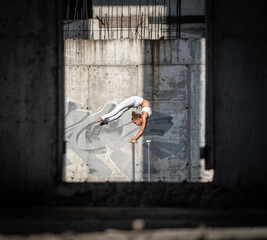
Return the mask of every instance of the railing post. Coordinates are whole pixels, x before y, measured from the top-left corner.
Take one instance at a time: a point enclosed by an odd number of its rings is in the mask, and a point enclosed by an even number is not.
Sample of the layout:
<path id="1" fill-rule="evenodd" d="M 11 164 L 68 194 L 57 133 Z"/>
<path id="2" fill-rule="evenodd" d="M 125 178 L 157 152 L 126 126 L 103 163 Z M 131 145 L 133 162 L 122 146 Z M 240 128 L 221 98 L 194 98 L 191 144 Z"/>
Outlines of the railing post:
<path id="1" fill-rule="evenodd" d="M 148 145 L 148 180 L 150 183 L 151 179 L 150 164 L 150 146 L 151 140 L 146 140 L 146 142 Z"/>
<path id="2" fill-rule="evenodd" d="M 135 143 L 137 143 L 136 139 L 135 141 L 130 142 L 132 143 L 132 181 L 135 182 Z"/>

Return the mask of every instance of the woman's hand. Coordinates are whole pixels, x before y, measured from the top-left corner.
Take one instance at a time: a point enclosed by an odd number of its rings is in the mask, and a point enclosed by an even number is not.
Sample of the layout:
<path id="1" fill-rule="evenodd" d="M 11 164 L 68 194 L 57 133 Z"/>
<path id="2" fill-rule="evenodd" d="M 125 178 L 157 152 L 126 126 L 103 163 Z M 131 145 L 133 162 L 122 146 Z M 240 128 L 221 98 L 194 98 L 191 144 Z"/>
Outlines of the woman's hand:
<path id="1" fill-rule="evenodd" d="M 138 141 L 134 138 L 131 138 L 127 141 L 131 143 L 137 142 Z"/>

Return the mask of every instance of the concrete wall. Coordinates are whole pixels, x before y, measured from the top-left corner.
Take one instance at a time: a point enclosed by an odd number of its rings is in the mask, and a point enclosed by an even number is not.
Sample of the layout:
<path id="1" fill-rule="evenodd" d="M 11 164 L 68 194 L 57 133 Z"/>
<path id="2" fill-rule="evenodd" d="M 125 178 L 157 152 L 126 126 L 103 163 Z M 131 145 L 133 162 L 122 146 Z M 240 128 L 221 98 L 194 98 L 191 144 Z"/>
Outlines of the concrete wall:
<path id="1" fill-rule="evenodd" d="M 153 109 L 153 115 L 148 121 L 148 125 L 144 135 L 136 146 L 136 180 L 143 181 L 147 179 L 147 145 L 144 140 L 152 139 L 152 158 L 151 169 L 153 181 L 169 181 L 180 182 L 184 180 L 193 181 L 206 181 L 211 179 L 210 175 L 204 176 L 199 159 L 200 135 L 200 112 L 204 110 L 205 76 L 205 39 L 189 40 L 150 41 L 130 40 L 95 41 L 81 40 L 65 40 L 65 82 L 66 90 L 65 94 L 67 101 L 66 108 L 66 127 L 67 153 L 65 165 L 65 181 L 130 181 L 132 177 L 131 158 L 131 145 L 126 141 L 137 134 L 139 128 L 131 123 L 131 111 L 126 112 L 120 119 L 105 126 L 100 126 L 94 122 L 98 117 L 108 112 L 127 97 L 134 96 L 141 96 L 150 101 Z M 136 110 L 141 112 L 141 108 Z"/>
<path id="2" fill-rule="evenodd" d="M 123 16 L 129 16 L 130 10 L 133 14 L 137 12 L 136 11 L 135 7 L 140 7 L 140 11 L 144 13 L 148 11 L 148 7 L 150 8 L 149 11 L 158 12 L 156 9 L 156 5 L 162 8 L 163 12 L 169 14 L 170 10 L 170 15 L 175 16 L 177 12 L 177 1 L 155 0 L 157 1 L 149 0 L 131 0 L 130 2 L 127 0 L 112 1 L 104 0 L 93 0 L 92 4 L 93 6 L 93 13 L 94 17 L 97 16 L 105 16 L 105 14 L 110 15 L 108 14 L 112 9 L 110 8 L 114 7 L 114 17 L 116 13 L 116 7 L 123 8 Z M 205 0 L 181 0 L 181 15 L 205 15 Z M 131 11 L 128 7 L 130 5 Z M 163 8 L 165 3 L 165 9 Z M 102 6 L 102 12 L 100 11 Z"/>
<path id="3" fill-rule="evenodd" d="M 216 183 L 223 184 L 228 186 L 262 184 L 267 182 L 267 160 L 266 162 L 267 151 L 266 144 L 267 140 L 266 121 L 267 123 L 266 105 L 267 99 L 266 94 L 267 86 L 266 81 L 267 77 L 266 66 L 267 66 L 266 57 L 267 44 L 266 37 L 267 31 L 265 26 L 267 5 L 266 1 L 228 1 L 220 0 L 218 1 L 211 1 L 209 6 L 211 11 L 209 16 L 210 32 L 209 42 L 211 45 L 209 59 L 210 70 L 209 83 L 209 88 L 212 93 L 211 99 L 212 105 L 211 112 L 213 112 L 213 140 L 212 144 L 215 162 L 215 179 Z"/>
<path id="4" fill-rule="evenodd" d="M 70 38 L 103 40 L 110 39 L 174 39 L 178 38 L 179 33 L 181 38 L 200 38 L 205 36 L 205 24 L 202 22 L 181 22 L 178 27 L 177 22 L 174 18 L 170 21 L 169 16 L 174 17 L 178 15 L 177 5 L 179 1 L 166 1 L 162 0 L 152 1 L 127 1 L 129 0 L 111 1 L 96 0 L 92 2 L 92 18 L 88 19 L 78 17 L 74 22 L 73 18 L 68 18 L 64 23 L 64 39 L 68 39 Z M 185 0 L 181 2 L 180 16 L 205 16 L 205 0 Z M 72 17 L 75 11 L 75 6 L 71 6 L 69 10 Z M 84 15 L 78 7 L 76 14 L 79 16 Z"/>
<path id="5" fill-rule="evenodd" d="M 61 39 L 62 34 L 61 25 L 61 1 L 1 1 L 0 7 L 3 11 L 0 18 L 1 26 L 0 49 L 1 47 L 0 72 L 1 93 L 0 98 L 1 103 L 0 118 L 0 190 L 1 198 L 7 198 L 14 196 L 13 200 L 24 199 L 34 195 L 46 194 L 55 183 L 57 179 L 63 144 L 62 98 L 63 79 L 62 75 L 63 45 Z"/>
<path id="6" fill-rule="evenodd" d="M 146 202 L 151 206 L 179 206 L 210 207 L 214 206 L 225 207 L 251 207 L 266 206 L 266 119 L 265 103 L 267 102 L 266 95 L 266 30 L 265 26 L 266 18 L 266 1 L 227 1 L 217 0 L 209 11 L 213 28 L 213 34 L 209 35 L 208 40 L 213 40 L 213 46 L 210 51 L 214 58 L 212 70 L 214 76 L 209 80 L 213 84 L 210 93 L 214 92 L 213 100 L 213 128 L 216 165 L 215 177 L 217 188 L 212 184 L 144 184 L 116 184 L 67 184 L 57 193 L 64 200 L 71 195 L 75 196 L 71 204 L 86 204 L 111 206 L 115 198 L 117 206 L 129 205 L 139 206 Z M 1 86 L 0 135 L 1 150 L 0 165 L 0 186 L 1 202 L 11 203 L 23 199 L 27 204 L 35 202 L 36 198 L 40 198 L 43 202 L 48 200 L 55 201 L 47 195 L 61 186 L 56 181 L 62 154 L 62 106 L 63 100 L 60 95 L 63 91 L 60 72 L 62 68 L 62 34 L 60 1 L 14 1 L 0 1 L 0 8 L 4 10 L 0 16 L 2 30 L 0 36 L 1 46 L 0 82 Z M 236 187 L 231 191 L 224 185 Z M 87 193 L 81 199 L 81 192 Z"/>

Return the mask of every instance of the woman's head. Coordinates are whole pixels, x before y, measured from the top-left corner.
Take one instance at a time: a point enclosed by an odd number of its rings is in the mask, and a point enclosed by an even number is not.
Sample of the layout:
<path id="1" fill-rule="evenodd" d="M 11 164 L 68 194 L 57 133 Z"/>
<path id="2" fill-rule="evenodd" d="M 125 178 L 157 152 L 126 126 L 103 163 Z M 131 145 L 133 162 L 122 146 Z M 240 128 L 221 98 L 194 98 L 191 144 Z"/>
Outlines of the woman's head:
<path id="1" fill-rule="evenodd" d="M 137 112 L 132 111 L 132 122 L 137 125 L 140 126 L 142 123 L 142 119 L 141 114 L 135 113 Z"/>

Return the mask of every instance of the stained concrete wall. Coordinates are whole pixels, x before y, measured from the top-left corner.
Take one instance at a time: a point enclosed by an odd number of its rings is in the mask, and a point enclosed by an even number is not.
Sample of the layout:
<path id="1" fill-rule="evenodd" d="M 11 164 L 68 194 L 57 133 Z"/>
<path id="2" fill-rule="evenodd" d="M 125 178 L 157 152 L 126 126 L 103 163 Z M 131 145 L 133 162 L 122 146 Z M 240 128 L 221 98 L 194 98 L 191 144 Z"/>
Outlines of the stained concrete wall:
<path id="1" fill-rule="evenodd" d="M 104 0 L 94 0 L 92 3 L 93 9 L 93 13 L 94 17 L 99 16 L 104 16 L 112 11 L 112 7 L 114 7 L 113 15 L 116 16 L 116 7 L 118 7 L 120 12 L 123 8 L 123 16 L 129 16 L 130 10 L 131 12 L 133 16 L 136 12 L 136 7 L 140 8 L 140 15 L 143 11 L 143 14 L 148 13 L 148 11 L 152 12 L 156 13 L 160 12 L 156 6 L 162 7 L 162 12 L 175 16 L 177 13 L 177 1 L 173 1 L 159 0 L 155 1 L 149 0 L 131 0 L 130 2 L 127 0 L 112 1 Z M 205 0 L 181 0 L 181 15 L 205 15 Z M 128 6 L 132 8 L 130 9 L 128 7 Z M 164 8 L 165 5 L 165 10 Z"/>
<path id="2" fill-rule="evenodd" d="M 178 38 L 178 27 L 176 19 L 167 20 L 170 16 L 174 17 L 178 15 L 178 11 L 177 7 L 178 1 L 174 1 L 156 0 L 158 1 L 137 0 L 127 1 L 129 0 L 112 1 L 94 0 L 92 3 L 92 18 L 85 20 L 79 20 L 82 18 L 78 18 L 74 22 L 73 17 L 75 11 L 77 15 L 81 16 L 81 9 L 75 10 L 75 6 L 70 6 L 69 12 L 72 17 L 68 18 L 64 23 L 64 39 L 74 38 L 83 39 L 93 39 L 97 40 L 101 39 L 105 40 L 110 39 L 173 39 Z M 181 16 L 205 16 L 205 0 L 180 0 L 180 11 Z M 205 24 L 193 22 L 184 23 L 182 20 L 179 26 L 179 33 L 181 38 L 200 38 L 205 36 Z"/>
<path id="3" fill-rule="evenodd" d="M 0 99 L 1 103 L 0 118 L 0 180 L 1 198 L 8 198 L 14 194 L 14 200 L 30 197 L 32 193 L 44 194 L 56 183 L 58 167 L 61 158 L 63 141 L 62 115 L 63 100 L 62 93 L 63 86 L 62 67 L 63 53 L 61 22 L 61 1 L 1 1 L 0 7 L 3 11 L 0 18 L 1 25 L 0 46 L 1 50 L 0 67 L 1 90 Z"/>
<path id="4" fill-rule="evenodd" d="M 152 139 L 151 150 L 152 154 L 151 169 L 153 181 L 167 181 L 180 182 L 184 180 L 193 181 L 205 181 L 213 179 L 209 174 L 205 174 L 199 158 L 200 138 L 200 131 L 204 132 L 200 125 L 204 126 L 204 119 L 200 119 L 200 112 L 204 112 L 205 80 L 205 39 L 190 39 L 188 40 L 152 41 L 130 40 L 95 41 L 81 40 L 65 40 L 65 46 L 66 108 L 66 130 L 67 152 L 65 164 L 65 180 L 70 182 L 85 181 L 128 181 L 132 180 L 131 147 L 127 140 L 137 134 L 139 128 L 131 123 L 131 111 L 126 112 L 120 119 L 104 126 L 95 123 L 97 118 L 113 109 L 119 103 L 129 96 L 141 96 L 150 101 L 153 112 L 144 135 L 136 146 L 136 180 L 143 181 L 148 180 L 147 147 L 145 140 Z M 141 108 L 136 110 L 141 112 Z"/>
<path id="5" fill-rule="evenodd" d="M 215 161 L 215 181 L 220 184 L 224 184 L 228 186 L 262 184 L 267 184 L 267 160 L 266 162 L 267 150 L 266 145 L 267 139 L 266 122 L 267 122 L 266 105 L 267 99 L 266 95 L 267 85 L 266 59 L 267 45 L 266 37 L 267 31 L 265 26 L 267 5 L 266 1 L 228 1 L 221 0 L 209 2 L 210 11 L 209 18 L 210 27 L 209 38 L 210 49 L 209 62 L 210 67 L 209 86 L 212 104 L 211 109 L 212 117 L 213 141 L 211 142 Z"/>

